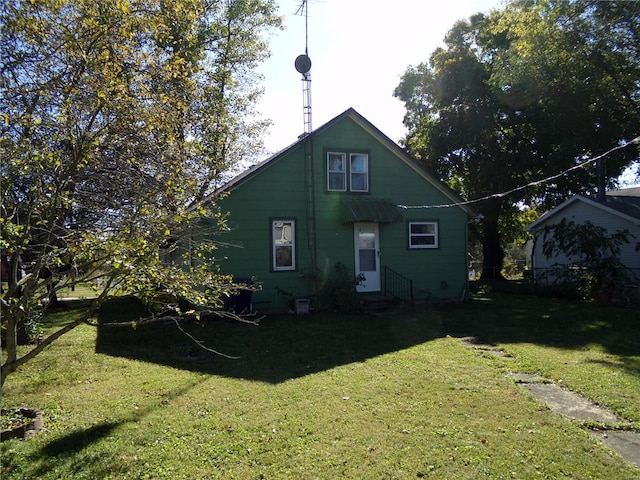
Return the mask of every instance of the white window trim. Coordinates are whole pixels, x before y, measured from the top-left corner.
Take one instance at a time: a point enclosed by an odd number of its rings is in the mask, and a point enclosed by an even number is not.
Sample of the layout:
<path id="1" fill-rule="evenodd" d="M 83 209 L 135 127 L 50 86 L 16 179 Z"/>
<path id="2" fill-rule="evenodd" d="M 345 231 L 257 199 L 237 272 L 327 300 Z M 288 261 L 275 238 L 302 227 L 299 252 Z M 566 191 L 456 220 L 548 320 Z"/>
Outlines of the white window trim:
<path id="1" fill-rule="evenodd" d="M 328 151 L 326 158 L 326 169 L 327 183 L 326 187 L 328 192 L 343 192 L 366 193 L 370 191 L 370 172 L 369 168 L 370 164 L 369 159 L 369 154 L 360 152 L 346 152 Z M 353 172 L 351 165 L 353 156 L 363 156 L 365 159 L 365 172 Z M 344 165 L 344 171 L 339 172 L 331 169 L 330 159 L 332 155 L 339 155 L 343 159 Z M 341 189 L 331 188 L 331 183 L 330 179 L 332 174 L 336 174 L 340 172 L 343 176 L 343 182 L 344 188 Z M 357 175 L 361 175 L 365 177 L 365 189 L 353 189 L 353 174 Z"/>
<path id="2" fill-rule="evenodd" d="M 408 243 L 409 249 L 435 249 L 439 248 L 439 226 L 437 221 L 414 221 L 408 223 Z M 434 233 L 430 234 L 414 234 L 410 231 L 412 226 L 417 224 L 424 225 L 434 225 Z M 411 241 L 413 237 L 434 237 L 434 243 L 425 245 L 412 245 Z"/>
<path id="3" fill-rule="evenodd" d="M 278 219 L 272 220 L 271 227 L 272 258 L 273 271 L 291 271 L 296 269 L 296 236 L 295 220 L 287 219 Z M 291 266 L 277 266 L 277 246 L 291 246 Z M 279 224 L 290 224 L 291 228 L 290 234 L 291 238 L 288 242 L 285 238 L 276 239 L 276 226 Z"/>

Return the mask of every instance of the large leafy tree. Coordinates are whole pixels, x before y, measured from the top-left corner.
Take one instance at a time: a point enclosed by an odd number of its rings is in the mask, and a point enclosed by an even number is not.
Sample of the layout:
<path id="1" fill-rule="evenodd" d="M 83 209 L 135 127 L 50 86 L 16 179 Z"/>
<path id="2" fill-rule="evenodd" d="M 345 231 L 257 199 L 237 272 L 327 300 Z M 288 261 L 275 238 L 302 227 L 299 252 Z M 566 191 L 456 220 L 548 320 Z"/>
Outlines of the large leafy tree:
<path id="1" fill-rule="evenodd" d="M 116 291 L 134 292 L 148 300 L 171 302 L 172 312 L 194 305 L 215 305 L 230 286 L 204 259 L 216 248 L 210 231 L 183 256 L 172 255 L 178 245 L 192 238 L 203 216 L 219 219 L 218 228 L 224 229 L 224 215 L 216 210 L 213 193 L 225 172 L 256 147 L 263 125 L 254 121 L 253 106 L 260 91 L 253 69 L 268 53 L 263 33 L 280 24 L 272 0 L 17 0 L 3 3 L 0 9 L 2 69 L 1 200 L 3 282 L 7 282 L 2 295 L 2 328 L 6 349 L 1 381 L 65 333 L 89 318 L 101 302 Z M 51 306 L 56 300 L 55 290 L 79 281 L 95 284 L 97 298 L 78 321 L 67 324 L 20 357 L 16 348 L 18 331 L 42 312 L 41 303 Z"/>
<path id="2" fill-rule="evenodd" d="M 640 103 L 640 2 L 542 0 L 512 2 L 503 9 L 476 15 L 465 21 L 459 21 L 446 35 L 445 46 L 434 51 L 429 62 L 407 69 L 395 93 L 406 105 L 405 123 L 409 129 L 405 142 L 407 148 L 440 178 L 473 203 L 482 218 L 478 230 L 483 246 L 484 265 L 483 276 L 501 277 L 503 247 L 513 232 L 508 227 L 519 214 L 523 205 L 538 208 L 549 208 L 573 194 L 595 192 L 599 176 L 610 186 L 629 163 L 637 158 L 638 148 L 618 148 L 639 136 Z M 556 175 L 583 163 L 583 167 L 561 176 Z M 587 161 L 614 149 L 599 162 Z"/>

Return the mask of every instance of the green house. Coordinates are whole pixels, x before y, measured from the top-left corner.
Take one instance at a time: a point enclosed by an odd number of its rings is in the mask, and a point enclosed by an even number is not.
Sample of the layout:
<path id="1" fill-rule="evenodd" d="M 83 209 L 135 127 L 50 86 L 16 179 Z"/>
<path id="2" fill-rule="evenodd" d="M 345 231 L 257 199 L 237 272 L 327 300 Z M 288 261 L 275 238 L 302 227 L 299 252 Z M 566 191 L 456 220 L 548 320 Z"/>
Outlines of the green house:
<path id="1" fill-rule="evenodd" d="M 261 287 L 251 295 L 254 309 L 261 311 L 289 309 L 292 299 L 317 299 L 339 265 L 354 281 L 358 276 L 357 295 L 394 297 L 404 300 L 461 299 L 466 296 L 468 285 L 467 226 L 471 213 L 454 193 L 428 173 L 399 147 L 356 111 L 349 109 L 289 147 L 238 176 L 222 187 L 217 193 L 228 193 L 217 202 L 222 211 L 229 212 L 228 230 L 214 259 L 221 271 L 238 279 L 253 279 Z"/>

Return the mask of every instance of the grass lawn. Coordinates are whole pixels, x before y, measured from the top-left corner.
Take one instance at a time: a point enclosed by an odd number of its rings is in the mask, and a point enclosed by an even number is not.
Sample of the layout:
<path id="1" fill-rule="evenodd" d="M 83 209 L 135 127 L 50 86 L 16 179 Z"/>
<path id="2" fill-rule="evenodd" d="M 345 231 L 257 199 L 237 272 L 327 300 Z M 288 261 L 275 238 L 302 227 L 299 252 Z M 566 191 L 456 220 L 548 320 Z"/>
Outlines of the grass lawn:
<path id="1" fill-rule="evenodd" d="M 516 295 L 489 293 L 466 305 L 420 306 L 389 318 L 367 315 L 268 316 L 258 326 L 220 321 L 188 324 L 189 332 L 208 346 L 241 359 L 233 360 L 198 350 L 171 324 L 135 329 L 82 326 L 63 338 L 6 381 L 3 406 L 24 405 L 44 411 L 46 430 L 25 440 L 1 443 L 1 478 L 153 479 L 322 479 L 505 478 L 640 479 L 640 473 L 589 436 L 588 426 L 569 421 L 551 411 L 505 375 L 507 371 L 537 373 L 589 397 L 640 425 L 640 341 L 637 335 L 640 311 Z M 100 322 L 136 317 L 138 305 L 125 299 L 102 308 Z M 465 346 L 458 337 L 470 335 L 505 351 L 510 357 L 484 356 Z M 54 326 L 77 313 L 71 308 L 51 314 L 47 323 Z"/>
<path id="2" fill-rule="evenodd" d="M 58 289 L 57 294 L 59 299 L 70 298 L 76 298 L 80 299 L 91 298 L 98 296 L 100 292 L 93 288 L 87 284 L 83 283 L 79 283 L 73 287 L 69 286 L 69 287 Z"/>

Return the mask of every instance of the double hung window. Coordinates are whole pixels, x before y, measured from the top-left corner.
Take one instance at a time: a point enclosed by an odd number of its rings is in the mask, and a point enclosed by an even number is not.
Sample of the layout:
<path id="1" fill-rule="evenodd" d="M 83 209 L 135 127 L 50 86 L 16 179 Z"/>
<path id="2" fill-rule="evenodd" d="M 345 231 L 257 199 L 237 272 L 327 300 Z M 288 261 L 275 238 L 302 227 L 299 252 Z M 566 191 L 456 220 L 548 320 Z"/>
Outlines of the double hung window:
<path id="1" fill-rule="evenodd" d="M 328 189 L 331 191 L 346 191 L 346 153 L 340 153 L 330 152 L 328 155 L 328 169 L 327 167 L 328 175 Z"/>
<path id="2" fill-rule="evenodd" d="M 350 190 L 356 192 L 368 192 L 368 156 L 364 154 L 350 154 Z"/>
<path id="3" fill-rule="evenodd" d="M 272 220 L 272 262 L 274 271 L 278 271 L 295 270 L 295 220 Z"/>

